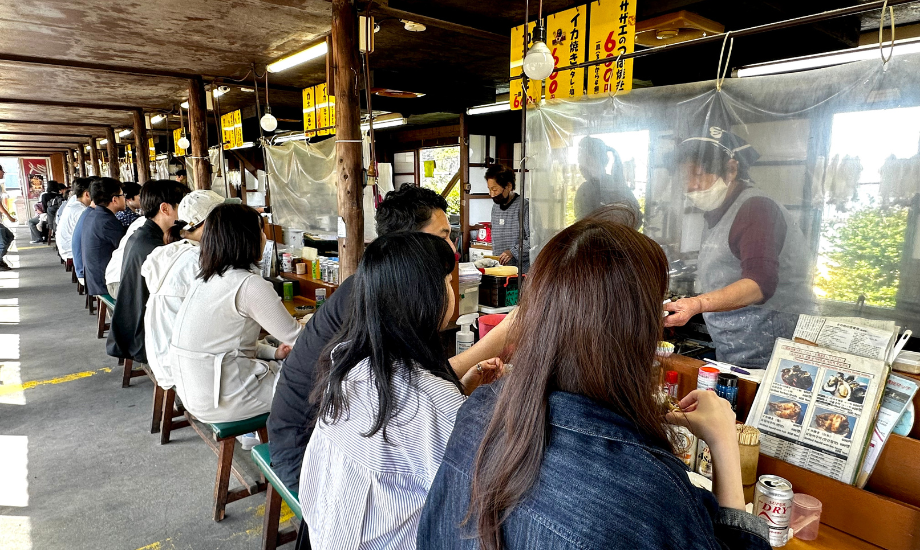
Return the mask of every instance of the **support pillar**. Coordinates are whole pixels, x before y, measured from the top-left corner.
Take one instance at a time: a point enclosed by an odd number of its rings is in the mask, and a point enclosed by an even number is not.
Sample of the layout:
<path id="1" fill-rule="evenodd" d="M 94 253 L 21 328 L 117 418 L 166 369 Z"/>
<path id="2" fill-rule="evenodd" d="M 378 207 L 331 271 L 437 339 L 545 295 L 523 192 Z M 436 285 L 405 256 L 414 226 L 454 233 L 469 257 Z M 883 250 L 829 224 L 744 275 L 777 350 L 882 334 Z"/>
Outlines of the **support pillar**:
<path id="1" fill-rule="evenodd" d="M 211 189 L 211 168 L 208 153 L 207 128 L 207 112 L 205 91 L 203 80 L 199 77 L 189 79 L 189 128 L 190 132 L 189 139 L 191 143 L 191 153 L 195 175 L 195 185 L 197 189 Z"/>
<path id="2" fill-rule="evenodd" d="M 360 104 L 355 75 L 360 74 L 361 68 L 357 61 L 357 16 L 351 0 L 332 0 L 332 50 L 329 55 L 333 55 L 334 65 L 334 81 L 336 112 L 336 176 L 339 222 L 344 222 L 345 236 L 339 235 L 340 281 L 351 276 L 356 269 L 364 250 L 363 174 L 362 147 L 360 129 Z"/>
<path id="3" fill-rule="evenodd" d="M 465 112 L 460 112 L 460 143 L 459 147 L 460 151 L 460 196 L 461 240 L 461 254 L 463 259 L 469 262 L 470 232 L 470 223 L 469 214 L 470 210 L 469 197 L 470 184 L 469 179 L 469 124 Z"/>
<path id="4" fill-rule="evenodd" d="M 82 144 L 77 147 L 76 152 L 76 157 L 79 165 L 77 168 L 77 173 L 76 173 L 78 177 L 86 177 L 85 156 L 84 149 L 84 145 Z"/>
<path id="5" fill-rule="evenodd" d="M 133 112 L 133 131 L 135 139 L 135 158 L 138 183 L 142 185 L 150 179 L 149 173 L 150 165 L 148 140 L 144 114 L 140 108 Z"/>
<path id="6" fill-rule="evenodd" d="M 106 148 L 108 160 L 109 172 L 109 177 L 120 181 L 120 168 L 118 154 L 117 144 L 115 140 L 115 133 L 114 128 L 110 127 L 105 128 L 106 134 L 107 144 Z"/>
<path id="7" fill-rule="evenodd" d="M 92 175 L 97 177 L 101 175 L 101 171 L 98 152 L 97 147 L 96 138 L 91 138 L 89 143 L 90 147 L 90 158 Z"/>
<path id="8" fill-rule="evenodd" d="M 68 149 L 65 155 L 65 160 L 67 165 L 65 170 L 66 178 L 66 186 L 71 187 L 74 177 L 74 155 L 72 150 Z"/>

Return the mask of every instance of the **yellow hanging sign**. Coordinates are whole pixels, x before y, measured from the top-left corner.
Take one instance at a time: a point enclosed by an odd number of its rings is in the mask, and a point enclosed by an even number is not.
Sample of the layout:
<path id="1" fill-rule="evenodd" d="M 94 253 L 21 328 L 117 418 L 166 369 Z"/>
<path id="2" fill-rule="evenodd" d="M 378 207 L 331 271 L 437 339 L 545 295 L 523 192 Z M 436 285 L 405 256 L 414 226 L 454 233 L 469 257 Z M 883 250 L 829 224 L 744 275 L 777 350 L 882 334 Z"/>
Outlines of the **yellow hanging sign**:
<path id="1" fill-rule="evenodd" d="M 242 124 L 241 111 L 237 110 L 233 112 L 234 118 L 234 147 L 241 147 L 243 144 L 243 135 Z"/>
<path id="2" fill-rule="evenodd" d="M 547 45 L 555 60 L 555 67 L 562 67 L 585 62 L 587 15 L 586 6 L 578 6 L 552 15 L 547 17 Z M 584 68 L 552 73 L 547 81 L 546 99 L 554 99 L 578 97 L 584 95 Z"/>
<path id="3" fill-rule="evenodd" d="M 179 141 L 183 136 L 184 133 L 183 128 L 176 128 L 173 133 L 175 153 L 178 156 L 185 156 L 187 151 L 179 146 Z"/>
<path id="4" fill-rule="evenodd" d="M 242 132 L 241 111 L 237 110 L 225 114 L 221 116 L 221 122 L 222 144 L 224 150 L 240 147 L 243 143 Z"/>
<path id="5" fill-rule="evenodd" d="M 591 41 L 589 54 L 591 59 L 614 58 L 614 60 L 602 65 L 596 65 L 588 69 L 588 95 L 608 93 L 625 93 L 632 89 L 633 59 L 614 61 L 617 57 L 634 51 L 637 0 L 596 0 L 590 4 L 590 35 Z"/>
<path id="6" fill-rule="evenodd" d="M 149 156 L 149 160 L 153 161 L 156 157 L 156 153 L 155 142 L 153 138 L 149 138 L 148 140 Z"/>
<path id="7" fill-rule="evenodd" d="M 317 128 L 316 121 L 315 98 L 315 87 L 311 86 L 303 90 L 303 106 L 304 128 L 305 134 L 308 138 L 316 134 L 312 131 Z"/>
<path id="8" fill-rule="evenodd" d="M 329 99 L 327 93 L 327 87 L 326 83 L 315 85 L 315 95 L 317 118 L 317 125 L 320 130 L 316 133 L 321 136 L 330 134 L 330 132 L 324 128 L 329 127 Z"/>
<path id="9" fill-rule="evenodd" d="M 512 110 L 519 110 L 523 108 L 524 95 L 523 90 L 523 81 L 520 77 L 523 73 L 523 58 L 524 26 L 520 25 L 511 29 L 510 84 L 509 100 Z M 542 81 L 528 80 L 527 104 L 533 105 L 540 100 L 542 88 Z M 528 25 L 528 37 L 531 37 L 537 23 L 533 22 Z"/>
<path id="10" fill-rule="evenodd" d="M 335 134 L 336 117 L 335 100 L 335 96 L 331 95 L 328 98 L 328 125 L 330 128 L 327 132 L 328 134 L 333 135 Z"/>

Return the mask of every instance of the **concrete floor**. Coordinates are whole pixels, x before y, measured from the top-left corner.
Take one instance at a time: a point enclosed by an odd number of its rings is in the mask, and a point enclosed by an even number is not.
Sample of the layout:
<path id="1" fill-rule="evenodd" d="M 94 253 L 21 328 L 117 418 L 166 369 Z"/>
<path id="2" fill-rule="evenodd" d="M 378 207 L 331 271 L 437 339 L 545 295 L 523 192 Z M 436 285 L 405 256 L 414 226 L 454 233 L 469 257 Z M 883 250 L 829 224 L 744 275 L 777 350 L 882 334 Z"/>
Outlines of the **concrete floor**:
<path id="1" fill-rule="evenodd" d="M 150 434 L 153 383 L 148 378 L 133 378 L 131 388 L 121 388 L 121 371 L 115 359 L 106 355 L 104 341 L 96 338 L 96 317 L 90 316 L 53 249 L 44 245 L 30 245 L 28 228 L 16 227 L 17 245 L 6 257 L 16 270 L 0 273 L 0 550 L 87 550 L 259 549 L 265 500 L 264 493 L 228 505 L 226 519 L 218 524 L 211 519 L 216 456 L 190 428 L 175 431 L 170 444 L 161 447 L 158 435 Z M 248 453 L 238 452 L 234 462 L 254 471 Z"/>

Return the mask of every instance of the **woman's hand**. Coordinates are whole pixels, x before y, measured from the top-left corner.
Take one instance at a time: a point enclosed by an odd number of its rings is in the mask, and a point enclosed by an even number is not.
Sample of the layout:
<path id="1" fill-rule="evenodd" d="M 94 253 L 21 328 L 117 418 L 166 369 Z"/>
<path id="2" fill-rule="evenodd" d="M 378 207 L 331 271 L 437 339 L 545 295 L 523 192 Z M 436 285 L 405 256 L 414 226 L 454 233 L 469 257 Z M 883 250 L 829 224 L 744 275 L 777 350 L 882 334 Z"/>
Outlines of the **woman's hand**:
<path id="1" fill-rule="evenodd" d="M 508 265 L 514 258 L 512 253 L 509 249 L 503 252 L 499 257 L 499 263 L 502 265 Z"/>
<path id="2" fill-rule="evenodd" d="M 693 316 L 703 311 L 702 302 L 700 298 L 696 297 L 690 297 L 671 302 L 664 305 L 664 310 L 670 313 L 664 320 L 664 326 L 669 327 L 685 325 Z"/>
<path id="3" fill-rule="evenodd" d="M 740 454 L 737 438 L 735 415 L 728 401 L 707 390 L 694 390 L 680 401 L 679 405 L 683 412 L 672 412 L 667 414 L 666 418 L 668 422 L 686 427 L 709 446 L 713 461 L 713 492 L 722 507 L 739 509 L 743 510 L 745 506 L 741 477 Z"/>
<path id="4" fill-rule="evenodd" d="M 285 344 L 281 344 L 275 351 L 275 360 L 282 360 L 286 358 L 290 353 L 293 348 L 289 345 Z"/>
<path id="5" fill-rule="evenodd" d="M 504 364 L 498 357 L 485 360 L 478 363 L 472 368 L 468 370 L 461 380 L 466 395 L 470 395 L 479 385 L 491 383 L 500 378 L 504 373 Z"/>

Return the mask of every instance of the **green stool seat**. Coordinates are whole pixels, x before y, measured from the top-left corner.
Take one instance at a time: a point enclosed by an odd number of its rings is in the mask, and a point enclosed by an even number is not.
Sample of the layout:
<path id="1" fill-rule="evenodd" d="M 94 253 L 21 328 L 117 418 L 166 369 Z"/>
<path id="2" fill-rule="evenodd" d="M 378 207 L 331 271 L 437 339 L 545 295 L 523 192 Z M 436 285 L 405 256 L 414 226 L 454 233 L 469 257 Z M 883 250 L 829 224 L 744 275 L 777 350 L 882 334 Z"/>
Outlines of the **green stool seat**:
<path id="1" fill-rule="evenodd" d="M 259 469 L 269 482 L 281 496 L 284 501 L 290 508 L 298 519 L 302 519 L 302 512 L 300 506 L 297 492 L 289 490 L 281 480 L 271 466 L 271 462 L 269 444 L 262 444 L 252 448 L 251 455 L 253 460 Z"/>
<path id="2" fill-rule="evenodd" d="M 104 295 L 99 295 L 99 299 L 103 302 L 110 311 L 114 311 L 116 300 L 111 295 L 107 294 L 102 294 Z"/>
<path id="3" fill-rule="evenodd" d="M 265 428 L 269 413 L 267 413 L 244 420 L 231 422 L 208 423 L 218 440 L 239 436 Z"/>

